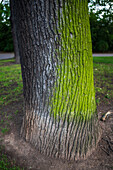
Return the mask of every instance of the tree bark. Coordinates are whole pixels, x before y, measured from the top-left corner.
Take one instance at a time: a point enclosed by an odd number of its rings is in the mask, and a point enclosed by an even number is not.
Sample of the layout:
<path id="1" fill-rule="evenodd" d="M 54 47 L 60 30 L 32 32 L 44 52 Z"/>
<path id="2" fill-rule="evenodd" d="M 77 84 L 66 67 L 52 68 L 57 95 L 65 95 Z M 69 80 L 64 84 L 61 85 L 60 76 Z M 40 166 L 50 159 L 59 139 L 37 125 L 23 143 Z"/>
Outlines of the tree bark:
<path id="1" fill-rule="evenodd" d="M 17 20 L 16 14 L 15 1 L 10 1 L 11 15 L 11 22 L 12 34 L 13 40 L 14 52 L 14 56 L 16 60 L 16 64 L 20 64 L 20 59 L 19 50 L 17 36 L 16 22 Z"/>
<path id="2" fill-rule="evenodd" d="M 15 0 L 15 8 L 17 12 L 17 19 L 16 26 L 18 33 L 19 51 L 21 58 L 21 64 L 23 81 L 23 85 L 25 105 L 25 114 L 21 130 L 21 135 L 25 137 L 25 139 L 35 145 L 40 152 L 51 156 L 73 160 L 86 157 L 96 146 L 99 136 L 99 128 L 96 110 L 94 86 L 93 75 L 93 65 L 92 50 L 87 1 L 85 0 L 37 0 Z"/>

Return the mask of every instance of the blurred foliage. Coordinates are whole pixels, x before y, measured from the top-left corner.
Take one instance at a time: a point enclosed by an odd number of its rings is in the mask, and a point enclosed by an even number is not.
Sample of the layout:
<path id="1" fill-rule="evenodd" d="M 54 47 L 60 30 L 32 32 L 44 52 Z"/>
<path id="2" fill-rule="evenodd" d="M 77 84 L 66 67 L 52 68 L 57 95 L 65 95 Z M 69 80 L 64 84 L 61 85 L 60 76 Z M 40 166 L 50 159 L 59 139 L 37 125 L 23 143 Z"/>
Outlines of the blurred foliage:
<path id="1" fill-rule="evenodd" d="M 2 0 L 0 3 L 0 51 L 4 51 L 6 52 L 13 51 L 13 43 L 11 30 L 10 15 L 10 10 L 9 1 L 7 0 Z"/>
<path id="2" fill-rule="evenodd" d="M 90 10 L 90 22 L 91 30 L 92 40 L 93 48 L 93 52 L 113 52 L 113 1 L 109 0 L 90 0 L 89 6 Z"/>
<path id="3" fill-rule="evenodd" d="M 89 4 L 90 12 L 89 10 L 90 18 L 91 31 L 93 47 L 93 52 L 113 52 L 113 0 L 89 0 Z M 13 43 L 11 30 L 10 15 L 10 11 L 9 0 L 2 0 L 0 3 L 0 51 L 13 51 Z"/>

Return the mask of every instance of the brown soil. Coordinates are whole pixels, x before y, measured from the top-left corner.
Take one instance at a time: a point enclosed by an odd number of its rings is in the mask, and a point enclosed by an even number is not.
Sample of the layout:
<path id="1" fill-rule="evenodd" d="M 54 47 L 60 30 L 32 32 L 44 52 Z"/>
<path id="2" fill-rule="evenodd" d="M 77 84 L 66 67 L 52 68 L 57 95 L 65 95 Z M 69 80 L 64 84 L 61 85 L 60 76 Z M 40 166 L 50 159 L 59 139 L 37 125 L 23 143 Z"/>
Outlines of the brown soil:
<path id="1" fill-rule="evenodd" d="M 31 169 L 32 170 L 87 170 L 109 170 L 113 170 L 113 114 L 112 114 L 107 118 L 105 122 L 104 122 L 100 120 L 101 116 L 109 110 L 113 110 L 113 104 L 112 106 L 113 101 L 111 101 L 111 103 L 105 105 L 104 103 L 99 106 L 97 108 L 100 125 L 102 129 L 102 135 L 100 140 L 98 143 L 96 150 L 85 160 L 75 161 L 76 162 L 52 158 L 46 156 L 41 154 L 32 146 L 23 139 L 21 138 L 19 134 L 23 116 L 22 106 L 23 108 L 23 103 L 22 101 L 17 103 L 16 102 L 11 104 L 7 106 L 7 109 L 5 106 L 1 108 L 2 112 L 13 113 L 17 110 L 20 112 L 16 115 L 14 115 L 12 120 L 10 120 L 10 125 L 9 125 L 11 129 L 8 133 L 4 135 L 0 134 L 0 146 L 4 146 L 2 150 L 3 153 L 7 154 L 10 160 L 15 160 L 17 165 L 21 167 L 23 167 L 27 170 Z M 0 115 L 0 118 L 2 118 L 2 115 Z"/>

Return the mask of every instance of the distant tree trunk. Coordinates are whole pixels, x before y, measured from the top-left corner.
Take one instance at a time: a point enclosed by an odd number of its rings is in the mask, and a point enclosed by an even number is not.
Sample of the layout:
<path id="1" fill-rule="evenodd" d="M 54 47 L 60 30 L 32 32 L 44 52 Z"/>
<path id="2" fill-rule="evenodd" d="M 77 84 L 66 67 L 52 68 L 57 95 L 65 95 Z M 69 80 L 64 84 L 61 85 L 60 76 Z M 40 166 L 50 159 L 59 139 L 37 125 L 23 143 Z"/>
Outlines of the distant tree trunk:
<path id="1" fill-rule="evenodd" d="M 83 158 L 90 153 L 95 147 L 99 137 L 99 130 L 97 114 L 96 110 L 95 97 L 93 75 L 93 66 L 92 49 L 88 11 L 88 5 L 86 0 L 15 0 L 15 9 L 17 13 L 16 18 L 17 19 L 16 26 L 18 33 L 19 51 L 21 58 L 21 64 L 23 81 L 23 85 L 25 105 L 25 114 L 21 131 L 22 136 L 24 136 L 26 140 L 32 143 L 41 152 L 45 154 L 57 157 L 75 160 L 76 159 Z"/>
<path id="2" fill-rule="evenodd" d="M 17 19 L 16 14 L 15 1 L 11 1 L 10 5 L 11 9 L 11 20 L 12 34 L 13 38 L 14 52 L 14 56 L 16 60 L 16 63 L 19 64 L 20 64 L 20 59 L 19 50 L 17 36 L 16 23 Z"/>

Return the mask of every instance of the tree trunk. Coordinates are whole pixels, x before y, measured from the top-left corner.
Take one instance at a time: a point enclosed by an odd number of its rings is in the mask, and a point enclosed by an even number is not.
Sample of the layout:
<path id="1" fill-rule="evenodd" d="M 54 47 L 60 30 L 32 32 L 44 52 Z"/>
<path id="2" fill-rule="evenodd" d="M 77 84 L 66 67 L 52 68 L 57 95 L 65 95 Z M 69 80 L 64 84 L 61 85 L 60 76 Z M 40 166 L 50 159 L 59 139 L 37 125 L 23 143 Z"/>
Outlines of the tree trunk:
<path id="1" fill-rule="evenodd" d="M 35 145 L 40 152 L 49 155 L 56 157 L 69 159 L 73 160 L 86 157 L 95 147 L 99 136 L 99 129 L 96 110 L 93 74 L 93 65 L 92 50 L 87 1 L 85 0 L 37 0 L 15 0 L 15 8 L 17 12 L 17 20 L 16 25 L 18 33 L 19 51 L 21 58 L 21 64 L 23 81 L 23 85 L 25 105 L 25 114 L 21 131 L 22 136 L 28 141 Z"/>
<path id="2" fill-rule="evenodd" d="M 16 22 L 17 20 L 16 14 L 15 1 L 10 1 L 11 3 L 10 2 L 11 12 L 11 24 L 12 32 L 13 40 L 14 52 L 14 56 L 16 60 L 16 64 L 20 64 L 20 59 L 19 50 L 17 36 Z"/>

